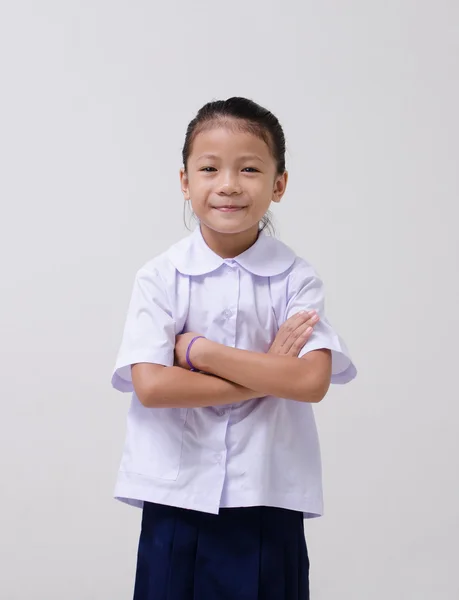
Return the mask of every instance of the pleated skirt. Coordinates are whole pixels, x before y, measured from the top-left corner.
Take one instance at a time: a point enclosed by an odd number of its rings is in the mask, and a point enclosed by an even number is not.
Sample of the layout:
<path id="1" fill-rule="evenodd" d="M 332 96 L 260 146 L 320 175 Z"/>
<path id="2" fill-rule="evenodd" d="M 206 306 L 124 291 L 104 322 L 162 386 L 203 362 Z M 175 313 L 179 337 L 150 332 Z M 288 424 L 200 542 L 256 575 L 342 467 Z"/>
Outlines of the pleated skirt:
<path id="1" fill-rule="evenodd" d="M 144 503 L 135 582 L 134 600 L 309 600 L 309 562 L 301 512 L 269 507 L 254 507 L 221 509 L 218 515 L 210 514 L 150 503 Z"/>

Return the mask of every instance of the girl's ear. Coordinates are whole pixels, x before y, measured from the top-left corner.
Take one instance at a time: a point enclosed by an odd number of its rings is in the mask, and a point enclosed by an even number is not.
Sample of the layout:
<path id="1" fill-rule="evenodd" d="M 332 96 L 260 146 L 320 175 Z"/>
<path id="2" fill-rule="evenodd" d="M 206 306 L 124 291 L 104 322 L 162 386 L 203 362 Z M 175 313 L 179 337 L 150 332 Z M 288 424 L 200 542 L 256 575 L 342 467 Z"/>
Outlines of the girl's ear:
<path id="1" fill-rule="evenodd" d="M 281 202 L 280 201 L 284 194 L 287 186 L 288 178 L 288 172 L 286 171 L 281 175 L 276 176 L 274 185 L 272 202 L 276 202 Z"/>
<path id="2" fill-rule="evenodd" d="M 189 187 L 188 176 L 183 167 L 180 170 L 180 177 L 181 189 L 185 200 L 190 200 Z"/>

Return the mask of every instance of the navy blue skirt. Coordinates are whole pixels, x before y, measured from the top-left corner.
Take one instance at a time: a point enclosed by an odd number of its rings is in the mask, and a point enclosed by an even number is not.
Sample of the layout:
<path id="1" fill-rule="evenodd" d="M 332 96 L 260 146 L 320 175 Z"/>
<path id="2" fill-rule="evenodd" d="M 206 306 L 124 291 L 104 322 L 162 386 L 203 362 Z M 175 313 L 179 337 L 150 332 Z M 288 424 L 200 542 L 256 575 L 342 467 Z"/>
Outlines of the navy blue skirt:
<path id="1" fill-rule="evenodd" d="M 303 526 L 303 516 L 301 512 L 269 507 L 254 507 L 221 509 L 219 515 L 210 514 L 150 503 L 144 503 L 141 532 L 139 543 L 134 600 L 309 600 L 309 562 Z"/>

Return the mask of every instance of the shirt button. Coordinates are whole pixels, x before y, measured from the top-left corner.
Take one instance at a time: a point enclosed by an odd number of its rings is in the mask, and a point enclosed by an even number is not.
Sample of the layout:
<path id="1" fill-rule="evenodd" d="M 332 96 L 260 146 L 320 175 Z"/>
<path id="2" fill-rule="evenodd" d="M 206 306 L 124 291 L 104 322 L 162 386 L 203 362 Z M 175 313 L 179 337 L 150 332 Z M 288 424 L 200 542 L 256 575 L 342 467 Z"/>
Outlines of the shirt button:
<path id="1" fill-rule="evenodd" d="M 223 312 L 223 316 L 227 319 L 229 319 L 232 315 L 233 314 L 231 310 L 229 309 L 225 309 Z"/>
<path id="2" fill-rule="evenodd" d="M 220 408 L 216 410 L 218 416 L 222 416 L 226 415 L 226 409 L 222 408 Z"/>
<path id="3" fill-rule="evenodd" d="M 222 453 L 218 453 L 216 454 L 215 455 L 215 460 L 218 464 L 219 463 L 222 461 Z"/>

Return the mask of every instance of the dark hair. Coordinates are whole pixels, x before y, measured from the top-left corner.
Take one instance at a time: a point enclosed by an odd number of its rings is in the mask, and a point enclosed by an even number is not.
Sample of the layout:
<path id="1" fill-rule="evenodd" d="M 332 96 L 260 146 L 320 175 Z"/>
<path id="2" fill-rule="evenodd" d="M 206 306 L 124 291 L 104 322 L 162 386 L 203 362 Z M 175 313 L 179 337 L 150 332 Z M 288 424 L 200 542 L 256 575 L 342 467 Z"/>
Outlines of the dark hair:
<path id="1" fill-rule="evenodd" d="M 233 120 L 237 123 L 225 123 L 231 126 L 235 126 L 240 130 L 251 133 L 266 142 L 269 147 L 276 162 L 278 175 L 283 174 L 285 170 L 285 139 L 283 130 L 277 118 L 269 111 L 251 100 L 240 97 L 233 97 L 226 100 L 220 100 L 207 103 L 198 112 L 195 118 L 189 123 L 182 152 L 183 163 L 185 170 L 193 142 L 198 133 L 213 126 L 217 123 Z"/>
<path id="2" fill-rule="evenodd" d="M 218 100 L 207 103 L 199 110 L 195 118 L 189 123 L 182 152 L 183 163 L 185 172 L 194 140 L 199 133 L 214 126 L 220 122 L 228 126 L 238 128 L 238 130 L 250 133 L 262 139 L 269 147 L 276 162 L 277 171 L 279 175 L 285 173 L 285 138 L 283 130 L 277 118 L 269 111 L 251 100 L 241 97 L 233 97 L 226 100 Z M 273 226 L 268 212 L 262 220 L 262 230 L 266 227 L 273 232 Z"/>

